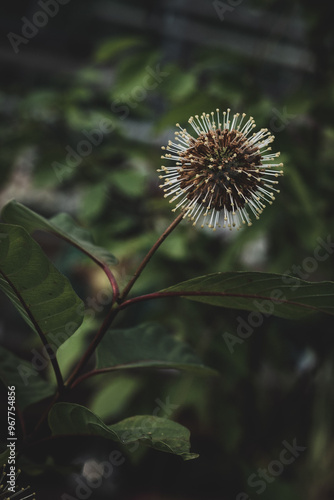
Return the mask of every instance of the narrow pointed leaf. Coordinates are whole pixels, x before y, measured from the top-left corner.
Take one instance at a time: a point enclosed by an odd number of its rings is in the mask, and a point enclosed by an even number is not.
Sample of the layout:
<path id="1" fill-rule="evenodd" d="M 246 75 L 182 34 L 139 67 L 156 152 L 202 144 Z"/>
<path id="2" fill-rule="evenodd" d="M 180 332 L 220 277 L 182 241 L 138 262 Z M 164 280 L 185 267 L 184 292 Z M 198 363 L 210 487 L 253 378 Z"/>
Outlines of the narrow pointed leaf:
<path id="1" fill-rule="evenodd" d="M 216 374 L 215 370 L 205 366 L 187 344 L 177 340 L 163 330 L 159 325 L 153 324 L 144 324 L 134 328 L 122 330 L 110 330 L 105 336 L 97 348 L 97 356 L 96 369 L 106 371 L 134 368 L 170 368 L 195 371 L 210 374 Z"/>
<path id="2" fill-rule="evenodd" d="M 40 336 L 45 335 L 50 341 L 58 346 L 79 327 L 83 319 L 82 311 L 84 307 L 83 303 L 74 291 L 68 279 L 58 271 L 46 256 L 39 246 L 22 227 L 6 224 L 0 224 L 0 288 L 9 298 L 25 320 Z"/>
<path id="3" fill-rule="evenodd" d="M 195 278 L 178 284 L 160 291 L 157 295 L 161 297 L 168 296 L 180 296 L 193 300 L 227 308 L 242 309 L 252 311 L 258 311 L 264 314 L 290 319 L 303 318 L 308 315 L 317 312 L 334 315 L 334 282 L 308 282 L 292 276 L 257 272 L 226 272 L 212 274 Z"/>
<path id="4" fill-rule="evenodd" d="M 2 219 L 6 222 L 23 226 L 30 234 L 37 230 L 42 230 L 53 234 L 63 239 L 77 248 L 101 265 L 104 264 L 113 265 L 117 263 L 117 260 L 109 251 L 94 244 L 90 232 L 83 228 L 78 226 L 72 218 L 66 213 L 61 213 L 49 220 L 31 210 L 18 202 L 14 200 L 4 206 L 1 213 Z"/>
<path id="5" fill-rule="evenodd" d="M 141 415 L 128 418 L 112 425 L 108 426 L 98 417 L 88 409 L 80 405 L 68 403 L 58 403 L 54 405 L 49 414 L 49 425 L 53 435 L 89 435 L 98 436 L 118 442 L 125 445 L 137 442 L 152 448 L 169 453 L 175 454 L 180 456 L 185 460 L 196 458 L 198 455 L 190 452 L 190 433 L 188 429 L 177 423 L 170 420 L 150 415 Z"/>
<path id="6" fill-rule="evenodd" d="M 10 351 L 1 346 L 0 347 L 0 378 L 6 387 L 14 385 L 15 386 L 16 398 L 18 406 L 21 411 L 25 409 L 29 405 L 55 394 L 55 384 L 41 377 L 41 373 L 34 368 L 31 362 L 24 360 L 20 358 Z"/>

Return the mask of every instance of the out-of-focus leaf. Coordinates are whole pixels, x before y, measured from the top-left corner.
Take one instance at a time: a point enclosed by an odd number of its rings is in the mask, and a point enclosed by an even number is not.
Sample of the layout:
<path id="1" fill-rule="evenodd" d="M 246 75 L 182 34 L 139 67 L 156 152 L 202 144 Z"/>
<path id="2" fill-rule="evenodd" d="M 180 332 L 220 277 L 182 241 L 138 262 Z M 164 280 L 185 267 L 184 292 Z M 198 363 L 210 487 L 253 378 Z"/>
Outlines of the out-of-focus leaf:
<path id="1" fill-rule="evenodd" d="M 170 71 L 170 74 L 166 80 L 164 84 L 164 91 L 168 92 L 169 98 L 173 101 L 179 101 L 184 99 L 193 94 L 196 90 L 197 80 L 197 76 L 192 72 L 177 71 L 172 67 L 169 69 L 167 66 L 167 71 Z"/>
<path id="2" fill-rule="evenodd" d="M 134 378 L 126 375 L 123 375 L 111 380 L 108 379 L 108 384 L 102 388 L 98 388 L 97 387 L 90 405 L 91 410 L 102 419 L 110 418 L 119 415 L 130 399 L 137 391 L 141 383 L 140 379 L 138 377 Z"/>
<path id="3" fill-rule="evenodd" d="M 127 169 L 128 170 L 121 170 L 112 172 L 110 176 L 110 182 L 114 185 L 121 191 L 127 195 L 133 197 L 137 196 L 141 196 L 145 191 L 145 187 L 147 180 L 142 173 Z"/>
<path id="4" fill-rule="evenodd" d="M 20 410 L 24 410 L 27 406 L 50 396 L 55 393 L 55 385 L 52 383 L 42 378 L 40 372 L 35 369 L 32 363 L 21 359 L 11 352 L 0 345 L 0 377 L 5 386 L 15 386 L 16 399 Z"/>
<path id="5" fill-rule="evenodd" d="M 108 201 L 108 188 L 105 181 L 89 186 L 82 189 L 81 206 L 81 217 L 86 221 L 90 221 L 96 219 L 101 213 L 105 207 Z M 114 261 L 117 260 L 113 257 Z"/>
<path id="6" fill-rule="evenodd" d="M 156 72 L 155 70 L 159 56 L 158 52 L 146 51 L 142 51 L 139 53 L 132 54 L 122 60 L 119 64 L 117 78 L 111 90 L 112 99 L 114 100 L 113 105 L 119 104 L 115 100 L 127 103 L 131 109 L 135 108 L 141 103 L 148 93 L 155 91 L 156 78 Z M 159 65 L 159 71 L 164 71 L 163 67 Z M 158 73 L 158 83 L 162 79 Z"/>
<path id="7" fill-rule="evenodd" d="M 111 59 L 125 50 L 132 48 L 137 48 L 144 44 L 144 39 L 139 37 L 123 37 L 106 41 L 106 42 L 100 45 L 95 55 L 96 62 L 104 62 Z"/>
<path id="8" fill-rule="evenodd" d="M 118 442 L 127 445 L 138 442 L 155 449 L 180 456 L 185 460 L 197 458 L 198 454 L 190 453 L 189 433 L 188 429 L 177 423 L 167 419 L 149 415 L 142 415 L 130 417 L 115 424 L 108 426 L 92 412 L 83 406 L 67 403 L 59 403 L 54 405 L 49 414 L 49 425 L 54 436 L 61 435 L 89 435 L 98 436 Z"/>
<path id="9" fill-rule="evenodd" d="M 314 209 L 312 201 L 312 186 L 308 186 L 307 183 L 300 174 L 296 168 L 291 167 L 287 170 L 286 174 L 290 180 L 290 185 L 294 191 L 295 196 L 298 201 L 298 203 L 303 209 L 308 216 L 313 219 L 317 218 L 317 213 Z"/>

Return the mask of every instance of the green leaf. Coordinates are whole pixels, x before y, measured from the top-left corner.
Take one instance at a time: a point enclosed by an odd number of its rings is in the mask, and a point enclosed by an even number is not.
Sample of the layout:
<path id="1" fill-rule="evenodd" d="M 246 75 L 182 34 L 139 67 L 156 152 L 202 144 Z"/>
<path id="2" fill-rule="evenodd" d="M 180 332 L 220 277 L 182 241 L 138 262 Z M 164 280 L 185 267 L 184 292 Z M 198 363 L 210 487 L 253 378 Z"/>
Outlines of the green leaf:
<path id="1" fill-rule="evenodd" d="M 118 442 L 127 445 L 138 442 L 155 449 L 180 456 L 185 460 L 196 458 L 198 455 L 190 452 L 189 433 L 188 429 L 177 423 L 170 420 L 149 415 L 141 415 L 128 418 L 112 425 L 108 426 L 98 417 L 88 409 L 79 405 L 68 403 L 58 403 L 54 405 L 49 414 L 49 425 L 54 436 L 61 435 L 89 435 L 98 436 Z"/>
<path id="2" fill-rule="evenodd" d="M 182 68 L 180 71 L 175 71 L 175 68 L 172 64 L 171 66 L 167 66 L 167 70 L 170 70 L 170 74 L 168 78 L 164 84 L 164 92 L 168 94 L 169 98 L 172 102 L 178 102 L 182 101 L 187 98 L 195 92 L 197 88 L 197 75 L 192 72 L 184 72 Z"/>
<path id="3" fill-rule="evenodd" d="M 54 394 L 56 385 L 43 379 L 38 371 L 35 369 L 31 363 L 18 357 L 10 351 L 1 346 L 0 347 L 0 378 L 5 386 L 15 386 L 17 404 L 21 411 L 29 405 L 48 397 Z"/>
<path id="4" fill-rule="evenodd" d="M 123 330 L 110 330 L 105 336 L 97 348 L 97 357 L 96 368 L 105 371 L 119 370 L 133 368 L 169 368 L 187 370 L 213 375 L 218 372 L 204 365 L 200 359 L 195 355 L 188 345 L 175 339 L 170 335 L 166 334 L 164 330 L 158 325 L 154 324 L 144 324 L 134 328 Z"/>
<path id="5" fill-rule="evenodd" d="M 96 246 L 93 241 L 89 231 L 78 226 L 72 218 L 66 213 L 61 213 L 49 220 L 38 214 L 13 199 L 3 207 L 1 214 L 2 219 L 7 223 L 20 225 L 24 227 L 30 234 L 37 230 L 43 230 L 63 239 L 87 255 L 97 263 L 103 266 L 104 264 L 113 265 L 117 263 L 117 259 L 106 249 Z"/>
<path id="6" fill-rule="evenodd" d="M 128 54 L 127 57 L 123 58 L 119 61 L 116 77 L 111 88 L 111 97 L 125 103 L 131 106 L 133 102 L 140 103 L 140 100 L 137 99 L 134 90 L 138 86 L 146 92 L 145 86 L 148 78 L 150 83 L 155 81 L 154 80 L 148 68 L 154 68 L 160 59 L 159 51 L 146 50 L 144 49 L 139 52 Z M 146 90 L 150 93 L 152 90 Z M 163 66 L 162 71 L 165 69 Z"/>
<path id="7" fill-rule="evenodd" d="M 117 377 L 113 377 L 110 381 L 109 376 L 107 385 L 101 387 L 100 381 L 96 385 L 90 406 L 91 410 L 101 418 L 106 419 L 114 418 L 121 413 L 134 395 L 138 390 L 142 383 L 139 377 L 131 377 L 126 374 Z"/>
<path id="8" fill-rule="evenodd" d="M 266 315 L 273 315 L 284 318 L 291 319 L 303 318 L 308 315 L 317 312 L 334 315 L 334 282 L 307 282 L 293 276 L 255 272 L 227 272 L 225 273 L 217 273 L 199 277 L 178 284 L 158 292 L 162 296 L 181 296 L 189 299 L 222 307 L 254 311 L 258 311 Z"/>
<path id="9" fill-rule="evenodd" d="M 76 332 L 61 344 L 58 349 L 56 353 L 57 360 L 63 377 L 67 377 L 71 369 L 76 362 L 78 362 L 84 351 L 84 349 L 87 345 L 87 340 L 92 331 L 92 321 L 86 319 Z"/>
<path id="10" fill-rule="evenodd" d="M 139 46 L 144 44 L 144 39 L 137 37 L 124 37 L 120 38 L 108 40 L 100 46 L 96 52 L 95 57 L 96 61 L 100 63 L 111 59 L 122 52 L 130 48 L 138 48 Z"/>
<path id="11" fill-rule="evenodd" d="M 51 343 L 59 345 L 79 327 L 84 317 L 79 313 L 83 310 L 84 305 L 72 288 L 68 279 L 58 271 L 48 259 L 39 246 L 22 227 L 5 224 L 0 224 L 0 287 L 9 298 L 31 328 L 41 336 L 45 335 Z"/>
<path id="12" fill-rule="evenodd" d="M 138 197 L 143 195 L 145 187 L 147 184 L 147 180 L 145 176 L 140 172 L 136 171 L 132 169 L 125 169 L 119 170 L 112 171 L 109 177 L 112 185 L 116 186 L 119 190 L 125 194 L 130 197 Z"/>

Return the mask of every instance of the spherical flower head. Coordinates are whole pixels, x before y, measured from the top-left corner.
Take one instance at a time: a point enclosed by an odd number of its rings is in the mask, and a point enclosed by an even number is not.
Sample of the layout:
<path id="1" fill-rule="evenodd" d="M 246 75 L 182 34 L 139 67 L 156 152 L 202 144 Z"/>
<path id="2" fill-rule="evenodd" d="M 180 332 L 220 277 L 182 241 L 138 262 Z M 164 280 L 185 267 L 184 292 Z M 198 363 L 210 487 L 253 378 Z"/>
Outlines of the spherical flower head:
<path id="1" fill-rule="evenodd" d="M 189 122 L 194 131 L 194 136 L 177 124 L 179 130 L 175 132 L 175 142 L 169 141 L 168 146 L 161 148 L 167 151 L 161 158 L 174 161 L 174 166 L 162 166 L 159 171 L 164 182 L 161 186 L 165 193 L 165 197 L 171 196 L 170 203 L 178 201 L 173 211 L 180 209 L 184 211 L 184 218 L 188 217 L 195 226 L 200 219 L 202 228 L 207 225 L 214 230 L 218 227 L 239 229 L 243 224 L 251 225 L 250 211 L 257 220 L 268 202 L 270 205 L 275 198 L 274 193 L 279 191 L 276 187 L 278 177 L 284 173 L 281 169 L 283 164 L 274 162 L 280 153 L 271 153 L 270 145 L 275 138 L 266 128 L 253 133 L 256 126 L 252 116 L 245 122 L 245 114 L 234 114 L 230 121 L 230 109 L 222 113 L 218 110 L 209 114 L 204 113 L 200 116 L 190 117 Z"/>

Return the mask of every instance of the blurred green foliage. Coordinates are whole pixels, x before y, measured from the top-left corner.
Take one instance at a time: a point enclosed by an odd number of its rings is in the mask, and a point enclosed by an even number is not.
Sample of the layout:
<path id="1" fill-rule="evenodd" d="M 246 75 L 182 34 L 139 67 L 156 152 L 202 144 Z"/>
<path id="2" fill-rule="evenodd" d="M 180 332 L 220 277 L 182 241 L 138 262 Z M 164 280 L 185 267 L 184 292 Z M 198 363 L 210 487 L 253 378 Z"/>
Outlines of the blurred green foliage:
<path id="1" fill-rule="evenodd" d="M 175 122 L 185 126 L 190 115 L 221 108 L 253 115 L 258 127 L 269 127 L 276 136 L 273 150 L 279 150 L 286 169 L 277 199 L 251 227 L 238 232 L 211 232 L 183 223 L 163 245 L 133 291 L 145 294 L 203 274 L 231 270 L 254 270 L 283 273 L 299 265 L 309 281 L 334 280 L 333 254 L 309 272 L 305 258 L 313 257 L 319 236 L 325 240 L 334 234 L 333 201 L 334 185 L 333 64 L 334 44 L 332 22 L 326 1 L 244 2 L 226 11 L 224 20 L 219 19 L 211 1 L 183 2 L 121 2 L 130 14 L 121 21 L 121 4 L 110 0 L 91 5 L 73 0 L 46 28 L 8 60 L 0 94 L 0 158 L 1 206 L 12 197 L 49 217 L 65 210 L 94 232 L 97 245 L 104 246 L 120 260 L 114 274 L 123 285 L 146 253 L 174 216 L 159 187 L 160 146 L 172 139 Z M 122 488 L 131 490 L 131 485 L 155 499 L 233 499 L 243 490 L 256 499 L 255 489 L 246 484 L 250 475 L 277 458 L 286 439 L 307 447 L 305 452 L 264 490 L 261 499 L 333 499 L 333 359 L 333 321 L 323 316 L 296 322 L 270 317 L 230 354 L 222 336 L 225 331 L 236 332 L 238 316 L 246 320 L 248 315 L 174 299 L 147 303 L 133 309 L 132 315 L 119 318 L 117 325 L 130 328 L 144 321 L 158 321 L 179 339 L 187 341 L 206 364 L 222 373 L 218 380 L 161 372 L 112 378 L 113 374 L 102 375 L 78 393 L 79 402 L 99 409 L 100 415 L 121 418 L 154 410 L 156 397 L 179 405 L 173 417 L 191 430 L 194 449 L 202 455 L 196 463 L 183 464 L 158 457 L 154 452 L 144 455 L 126 474 Z M 42 240 L 54 259 L 60 261 L 63 271 L 73 275 L 82 298 L 99 290 L 98 276 L 76 256 L 74 267 L 71 251 Z M 82 141 L 99 128 L 103 119 L 113 128 L 90 153 L 72 160 Z M 33 12 L 37 5 L 31 2 L 30 11 L 21 3 L 22 14 L 8 10 L 3 31 L 20 31 L 20 16 Z M 96 395 L 101 388 L 111 400 L 116 392 L 114 405 L 103 405 Z M 21 335 L 11 330 L 11 317 L 4 315 L 3 332 Z M 52 63 L 45 70 L 38 58 L 43 50 Z M 23 63 L 25 57 L 36 57 L 36 65 L 28 69 Z M 3 333 L 4 345 L 13 347 L 7 337 Z M 143 17 L 130 16 L 137 8 Z M 30 412 L 32 422 L 39 408 Z M 58 476 L 46 476 L 54 484 Z M 50 43 L 55 32 L 57 41 Z M 0 297 L 2 307 L 8 304 Z"/>

